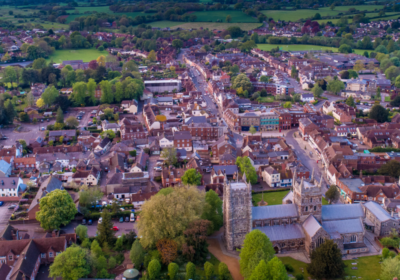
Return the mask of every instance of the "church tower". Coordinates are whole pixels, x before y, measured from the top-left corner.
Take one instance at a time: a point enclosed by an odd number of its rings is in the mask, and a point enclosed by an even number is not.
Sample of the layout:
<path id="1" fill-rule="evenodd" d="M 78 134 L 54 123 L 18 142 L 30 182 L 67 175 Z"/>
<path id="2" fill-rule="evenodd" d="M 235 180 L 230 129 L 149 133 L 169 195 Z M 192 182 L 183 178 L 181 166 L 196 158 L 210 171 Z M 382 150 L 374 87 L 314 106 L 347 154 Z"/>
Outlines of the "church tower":
<path id="1" fill-rule="evenodd" d="M 223 212 L 224 234 L 224 240 L 228 250 L 234 250 L 241 247 L 244 241 L 245 235 L 252 230 L 252 199 L 251 195 L 252 189 L 251 184 L 246 182 L 246 176 L 243 174 L 243 181 L 228 181 L 225 174 L 223 197 Z"/>
<path id="2" fill-rule="evenodd" d="M 299 179 L 297 178 L 297 174 L 295 169 L 293 180 L 293 203 L 297 206 L 297 210 L 301 221 L 304 221 L 311 213 L 317 220 L 321 221 L 322 203 L 322 187 L 323 179 L 322 176 L 319 182 L 314 178 L 314 169 L 312 172 L 311 178 L 308 180 L 303 178 Z"/>

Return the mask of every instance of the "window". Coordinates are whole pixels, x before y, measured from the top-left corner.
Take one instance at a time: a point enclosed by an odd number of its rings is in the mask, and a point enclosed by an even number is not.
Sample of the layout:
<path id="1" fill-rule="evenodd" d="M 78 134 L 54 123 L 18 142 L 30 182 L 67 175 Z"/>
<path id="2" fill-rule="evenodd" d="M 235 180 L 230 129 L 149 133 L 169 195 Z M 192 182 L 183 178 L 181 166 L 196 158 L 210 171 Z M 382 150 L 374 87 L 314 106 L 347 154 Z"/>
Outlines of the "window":
<path id="1" fill-rule="evenodd" d="M 46 258 L 46 253 L 41 253 L 41 258 Z"/>
<path id="2" fill-rule="evenodd" d="M 316 242 L 316 246 L 317 248 L 324 243 L 324 239 L 321 237 L 319 237 Z"/>
<path id="3" fill-rule="evenodd" d="M 11 262 L 13 259 L 13 255 L 9 255 L 8 257 Z"/>
<path id="4" fill-rule="evenodd" d="M 317 209 L 317 206 L 314 206 L 314 211 L 318 210 Z"/>
<path id="5" fill-rule="evenodd" d="M 357 240 L 357 236 L 356 235 L 352 235 L 350 239 L 350 243 L 355 243 Z"/>
<path id="6" fill-rule="evenodd" d="M 306 212 L 308 212 L 308 206 L 306 206 L 305 209 Z"/>
<path id="7" fill-rule="evenodd" d="M 52 258 L 53 256 L 53 252 L 49 252 L 49 257 Z"/>

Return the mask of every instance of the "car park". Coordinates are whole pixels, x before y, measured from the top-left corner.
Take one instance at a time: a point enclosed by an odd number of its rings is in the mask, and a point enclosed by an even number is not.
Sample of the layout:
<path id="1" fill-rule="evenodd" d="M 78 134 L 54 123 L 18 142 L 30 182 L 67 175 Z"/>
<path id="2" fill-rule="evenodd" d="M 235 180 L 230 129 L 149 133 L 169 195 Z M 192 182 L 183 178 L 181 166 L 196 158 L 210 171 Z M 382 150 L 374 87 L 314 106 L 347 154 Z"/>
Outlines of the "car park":
<path id="1" fill-rule="evenodd" d="M 100 217 L 98 221 L 98 224 L 101 224 L 102 222 L 102 217 Z"/>
<path id="2" fill-rule="evenodd" d="M 94 222 L 90 219 L 89 221 L 88 219 L 88 225 L 92 225 L 93 223 Z"/>
<path id="3" fill-rule="evenodd" d="M 114 226 L 110 229 L 114 231 L 118 231 L 120 229 L 116 226 Z"/>
<path id="4" fill-rule="evenodd" d="M 86 219 L 83 219 L 82 221 L 82 225 L 86 225 L 87 223 Z"/>

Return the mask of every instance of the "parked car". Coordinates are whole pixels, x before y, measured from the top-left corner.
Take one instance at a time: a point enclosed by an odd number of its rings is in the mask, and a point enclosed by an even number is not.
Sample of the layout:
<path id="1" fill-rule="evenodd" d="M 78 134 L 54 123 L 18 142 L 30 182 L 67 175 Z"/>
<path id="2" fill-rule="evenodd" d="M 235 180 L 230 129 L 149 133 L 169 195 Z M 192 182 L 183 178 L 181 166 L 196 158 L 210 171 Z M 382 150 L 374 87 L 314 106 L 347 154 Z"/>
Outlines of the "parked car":
<path id="1" fill-rule="evenodd" d="M 88 219 L 88 225 L 92 225 L 93 223 L 94 222 L 90 219 L 89 221 Z"/>
<path id="2" fill-rule="evenodd" d="M 120 223 L 123 223 L 124 222 L 124 218 L 122 216 L 119 220 Z"/>
<path id="3" fill-rule="evenodd" d="M 107 206 L 107 201 L 102 201 L 102 205 L 105 206 Z"/>
<path id="4" fill-rule="evenodd" d="M 16 208 L 16 205 L 11 205 L 7 208 L 9 209 L 13 209 Z"/>
<path id="5" fill-rule="evenodd" d="M 157 166 L 153 168 L 155 169 L 153 170 L 158 171 L 162 171 L 162 168 L 159 166 Z"/>
<path id="6" fill-rule="evenodd" d="M 111 230 L 116 231 L 120 230 L 119 229 L 117 226 L 113 226 Z"/>
<path id="7" fill-rule="evenodd" d="M 129 222 L 130 220 L 130 218 L 129 217 L 125 217 L 125 222 Z"/>
<path id="8" fill-rule="evenodd" d="M 130 221 L 133 222 L 135 221 L 135 215 L 136 214 L 132 213 L 130 215 Z"/>
<path id="9" fill-rule="evenodd" d="M 41 127 L 41 131 L 44 131 L 45 129 L 45 127 Z"/>
<path id="10" fill-rule="evenodd" d="M 86 225 L 87 223 L 86 219 L 83 219 L 82 221 L 82 225 Z"/>
<path id="11" fill-rule="evenodd" d="M 102 217 L 100 217 L 98 221 L 98 224 L 101 224 L 102 222 Z"/>
<path id="12" fill-rule="evenodd" d="M 0 201 L 0 206 L 3 206 L 4 202 L 2 201 Z"/>

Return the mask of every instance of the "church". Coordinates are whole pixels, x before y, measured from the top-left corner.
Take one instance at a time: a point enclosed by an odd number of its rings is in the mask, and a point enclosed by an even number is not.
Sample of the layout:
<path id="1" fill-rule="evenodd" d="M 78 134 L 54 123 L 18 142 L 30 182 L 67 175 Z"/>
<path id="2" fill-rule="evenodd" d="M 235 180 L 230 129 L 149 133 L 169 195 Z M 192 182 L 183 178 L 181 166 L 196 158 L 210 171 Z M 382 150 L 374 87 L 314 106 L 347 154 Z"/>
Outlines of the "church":
<path id="1" fill-rule="evenodd" d="M 313 171 L 310 179 L 296 178 L 296 172 L 294 172 L 293 183 L 293 189 L 284 197 L 282 205 L 261 206 L 253 207 L 252 202 L 252 188 L 250 183 L 246 183 L 245 174 L 242 181 L 224 181 L 223 203 L 224 223 L 224 240 L 228 250 L 234 250 L 241 247 L 247 233 L 254 229 L 258 229 L 267 235 L 273 244 L 276 253 L 295 251 L 304 251 L 309 254 L 327 239 L 333 240 L 341 250 L 343 255 L 350 254 L 364 253 L 370 251 L 364 240 L 366 227 L 374 232 L 382 231 L 373 227 L 388 227 L 387 233 L 390 227 L 398 229 L 399 219 L 388 214 L 380 205 L 372 201 L 364 204 L 344 204 L 322 205 L 322 181 L 315 180 Z"/>

